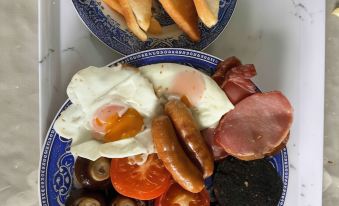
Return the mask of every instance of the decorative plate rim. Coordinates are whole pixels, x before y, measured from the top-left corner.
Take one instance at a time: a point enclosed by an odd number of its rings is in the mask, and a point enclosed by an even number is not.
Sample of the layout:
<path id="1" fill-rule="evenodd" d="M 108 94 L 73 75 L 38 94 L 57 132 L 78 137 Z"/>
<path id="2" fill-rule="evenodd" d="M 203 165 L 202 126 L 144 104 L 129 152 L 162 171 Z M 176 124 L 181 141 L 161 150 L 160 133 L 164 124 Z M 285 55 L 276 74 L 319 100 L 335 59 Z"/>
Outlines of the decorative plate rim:
<path id="1" fill-rule="evenodd" d="M 45 205 L 49 206 L 48 193 L 47 189 L 48 181 L 48 171 L 50 155 L 53 144 L 55 140 L 56 135 L 59 136 L 53 128 L 55 121 L 59 117 L 61 112 L 68 107 L 71 102 L 68 98 L 60 108 L 56 114 L 49 128 L 44 141 L 40 155 L 39 166 L 39 186 L 38 190 L 39 194 L 39 205 Z M 173 55 L 176 56 L 188 57 L 197 59 L 214 64 L 217 64 L 221 59 L 212 55 L 199 51 L 189 49 L 179 48 L 161 48 L 143 51 L 142 51 L 129 55 L 123 57 L 108 64 L 107 66 L 111 66 L 118 63 L 122 63 L 127 61 L 127 60 L 131 59 L 131 62 L 146 58 L 141 54 L 150 54 L 150 57 L 167 56 Z M 288 152 L 286 147 L 278 154 L 281 154 L 283 189 L 282 195 L 280 200 L 277 206 L 283 206 L 285 202 L 286 198 L 288 185 L 289 175 L 289 169 Z M 207 61 L 208 57 L 209 58 L 216 61 Z M 188 55 L 186 54 L 195 54 L 196 57 Z M 165 51 L 170 52 L 165 54 Z M 205 57 L 206 59 L 202 58 Z"/>

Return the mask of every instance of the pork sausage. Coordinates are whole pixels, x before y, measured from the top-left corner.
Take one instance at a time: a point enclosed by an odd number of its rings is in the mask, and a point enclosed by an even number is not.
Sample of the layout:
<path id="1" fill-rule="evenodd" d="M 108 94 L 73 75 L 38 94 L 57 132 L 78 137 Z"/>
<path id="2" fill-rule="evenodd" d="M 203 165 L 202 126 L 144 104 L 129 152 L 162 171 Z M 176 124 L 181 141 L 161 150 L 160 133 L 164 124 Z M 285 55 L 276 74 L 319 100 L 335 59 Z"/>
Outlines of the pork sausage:
<path id="1" fill-rule="evenodd" d="M 213 173 L 214 167 L 214 159 L 213 154 L 211 150 L 208 146 L 201 134 L 197 124 L 194 119 L 190 111 L 185 104 L 178 100 L 171 100 L 166 103 L 165 108 L 165 112 L 171 119 L 179 135 L 181 142 L 191 158 L 193 158 L 193 162 L 197 162 L 199 166 L 203 173 L 204 178 L 210 177 Z"/>
<path id="2" fill-rule="evenodd" d="M 174 180 L 185 189 L 193 193 L 197 193 L 201 191 L 204 187 L 204 182 L 202 173 L 199 170 L 192 162 L 185 153 L 180 144 L 176 136 L 175 131 L 171 122 L 168 116 L 163 115 L 153 119 L 152 124 L 152 135 L 155 146 L 159 157 L 163 162 L 168 171 L 172 174 Z"/>

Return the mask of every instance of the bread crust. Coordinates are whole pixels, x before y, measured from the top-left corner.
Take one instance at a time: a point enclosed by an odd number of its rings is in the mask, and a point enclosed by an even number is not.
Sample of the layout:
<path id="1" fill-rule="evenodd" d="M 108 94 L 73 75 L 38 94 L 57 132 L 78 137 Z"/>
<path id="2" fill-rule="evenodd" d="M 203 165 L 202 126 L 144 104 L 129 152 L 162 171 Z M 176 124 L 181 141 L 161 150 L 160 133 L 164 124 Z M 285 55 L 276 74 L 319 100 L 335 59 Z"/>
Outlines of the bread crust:
<path id="1" fill-rule="evenodd" d="M 162 33 L 162 27 L 158 21 L 153 17 L 152 16 L 150 25 L 147 31 L 147 33 L 155 35 L 158 35 Z"/>
<path id="2" fill-rule="evenodd" d="M 213 27 L 218 21 L 218 14 L 214 14 L 211 10 L 206 0 L 194 0 L 195 8 L 196 6 L 197 13 L 202 22 L 209 28 Z M 214 1 L 218 1 L 220 0 L 216 0 Z"/>
<path id="3" fill-rule="evenodd" d="M 128 0 L 129 3 L 137 21 L 140 28 L 146 31 L 149 29 L 151 21 L 152 15 L 152 0 Z"/>
<path id="4" fill-rule="evenodd" d="M 198 27 L 198 16 L 194 4 L 193 0 L 159 0 L 165 10 L 171 17 L 180 28 L 189 36 L 192 41 L 199 41 L 201 37 L 200 36 L 200 31 Z"/>
<path id="5" fill-rule="evenodd" d="M 126 23 L 128 27 L 132 32 L 134 34 L 142 41 L 146 41 L 147 40 L 147 36 L 145 32 L 140 28 L 137 21 L 130 4 L 129 5 L 129 0 L 118 0 L 123 12 L 123 15 L 125 19 Z"/>
<path id="6" fill-rule="evenodd" d="M 118 13 L 122 15 L 123 15 L 123 13 L 122 9 L 118 0 L 103 0 L 104 4 L 105 3 L 112 9 Z"/>

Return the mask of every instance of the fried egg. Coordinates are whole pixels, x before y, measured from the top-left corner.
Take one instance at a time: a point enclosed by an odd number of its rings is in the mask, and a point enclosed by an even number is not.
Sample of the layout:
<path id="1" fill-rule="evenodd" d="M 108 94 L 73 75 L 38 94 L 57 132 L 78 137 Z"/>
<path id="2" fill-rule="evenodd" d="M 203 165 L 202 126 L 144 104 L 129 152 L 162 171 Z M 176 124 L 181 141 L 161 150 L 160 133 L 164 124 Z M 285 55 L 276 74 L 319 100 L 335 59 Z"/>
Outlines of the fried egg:
<path id="1" fill-rule="evenodd" d="M 82 70 L 74 75 L 67 89 L 67 93 L 69 98 L 73 104 L 64 111 L 56 121 L 54 127 L 58 134 L 68 139 L 72 139 L 71 152 L 76 155 L 92 160 L 95 160 L 101 156 L 112 158 L 126 157 L 141 154 L 149 154 L 154 152 L 154 147 L 150 130 L 150 124 L 152 119 L 160 110 L 159 101 L 154 91 L 153 86 L 137 69 L 130 67 L 119 65 L 111 68 L 109 67 L 102 68 L 90 67 Z"/>
<path id="2" fill-rule="evenodd" d="M 111 158 L 120 158 L 143 154 L 150 154 L 156 152 L 154 146 L 151 134 L 151 122 L 154 116 L 161 114 L 163 103 L 170 98 L 179 98 L 188 105 L 201 129 L 215 126 L 223 115 L 234 107 L 225 94 L 215 82 L 208 76 L 192 67 L 169 63 L 164 63 L 144 66 L 139 69 L 127 66 L 118 65 L 114 67 L 107 67 L 101 68 L 89 67 L 80 71 L 74 75 L 67 88 L 67 94 L 72 104 L 62 113 L 55 123 L 54 128 L 59 135 L 68 139 L 72 139 L 71 153 L 94 161 L 101 156 Z"/>
<path id="3" fill-rule="evenodd" d="M 190 106 L 192 113 L 200 127 L 201 130 L 207 128 L 216 126 L 222 116 L 234 107 L 224 92 L 216 83 L 216 82 L 207 75 L 191 67 L 183 65 L 171 63 L 159 63 L 140 67 L 141 74 L 149 79 L 152 83 L 156 92 L 159 97 L 163 97 L 167 99 L 175 97 L 178 97 L 183 100 L 186 104 Z"/>

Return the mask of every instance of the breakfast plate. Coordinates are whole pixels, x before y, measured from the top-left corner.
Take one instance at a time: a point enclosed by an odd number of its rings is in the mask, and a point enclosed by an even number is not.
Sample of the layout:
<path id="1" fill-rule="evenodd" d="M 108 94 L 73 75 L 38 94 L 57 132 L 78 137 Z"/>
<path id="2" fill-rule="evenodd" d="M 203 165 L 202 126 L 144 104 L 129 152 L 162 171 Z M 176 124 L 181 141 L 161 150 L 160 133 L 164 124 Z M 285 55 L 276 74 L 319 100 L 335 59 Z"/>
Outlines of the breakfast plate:
<path id="1" fill-rule="evenodd" d="M 71 144 L 71 140 L 62 137 L 55 131 L 55 122 L 62 112 L 66 110 L 72 104 L 70 100 L 67 100 L 57 113 L 53 122 L 50 127 L 43 146 L 40 164 L 40 180 L 39 178 L 40 199 L 41 205 L 45 206 L 64 205 L 73 185 L 73 179 L 75 158 L 70 151 Z M 214 71 L 221 59 L 215 57 L 198 51 L 183 49 L 156 49 L 154 50 L 144 51 L 124 57 L 108 65 L 109 66 L 113 66 L 119 63 L 132 65 L 138 67 L 159 63 L 174 63 L 186 65 L 196 68 L 206 74 L 211 75 Z M 289 169 L 287 150 L 285 147 L 283 150 L 276 155 L 268 158 L 269 161 L 277 171 L 282 179 L 283 185 L 282 193 L 279 205 L 284 205 L 288 183 Z M 208 178 L 205 183 L 209 191 L 211 191 L 211 182 Z M 214 200 L 212 195 L 211 199 L 212 205 Z"/>
<path id="2" fill-rule="evenodd" d="M 156 48 L 184 48 L 198 50 L 202 50 L 212 43 L 219 35 L 223 31 L 230 20 L 236 5 L 236 0 L 221 0 L 219 6 L 218 23 L 211 28 L 208 28 L 201 23 L 199 23 L 199 27 L 201 34 L 201 40 L 197 42 L 193 42 L 177 27 L 175 25 L 173 21 L 163 9 L 159 6 L 157 1 L 154 1 L 155 7 L 155 11 L 154 15 L 163 27 L 163 33 L 158 36 L 151 36 L 144 42 L 140 40 L 129 31 L 128 31 L 125 23 L 120 15 L 113 11 L 101 0 L 72 0 L 76 10 L 83 22 L 94 35 L 109 47 L 125 55 L 145 50 Z"/>

